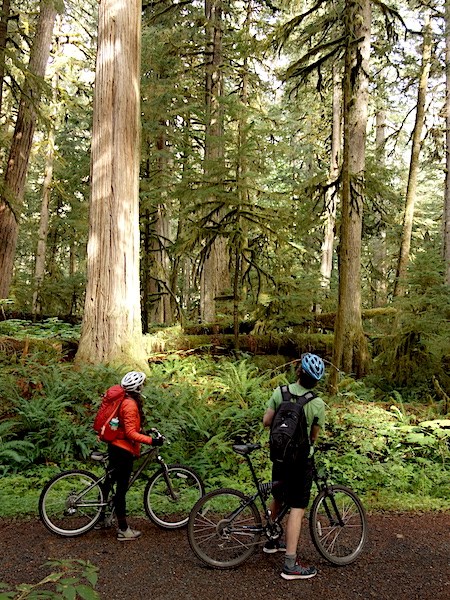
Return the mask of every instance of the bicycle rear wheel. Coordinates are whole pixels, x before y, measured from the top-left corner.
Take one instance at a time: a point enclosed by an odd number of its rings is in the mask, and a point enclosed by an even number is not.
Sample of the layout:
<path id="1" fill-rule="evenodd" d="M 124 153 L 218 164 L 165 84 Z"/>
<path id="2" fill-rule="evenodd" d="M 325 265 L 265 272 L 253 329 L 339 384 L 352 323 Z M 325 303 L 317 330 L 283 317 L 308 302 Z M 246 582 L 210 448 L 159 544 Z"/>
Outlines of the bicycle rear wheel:
<path id="1" fill-rule="evenodd" d="M 150 520 L 160 527 L 168 529 L 175 529 L 183 527 L 187 524 L 190 511 L 197 500 L 204 495 L 204 486 L 202 480 L 195 470 L 186 466 L 174 464 L 161 469 L 154 474 L 147 484 L 144 493 L 144 506 L 146 513 Z"/>
<path id="2" fill-rule="evenodd" d="M 319 553 L 329 562 L 336 565 L 346 565 L 356 560 L 362 551 L 367 539 L 367 520 L 364 508 L 357 495 L 347 487 L 339 485 L 334 485 L 320 492 L 313 502 L 309 518 L 310 533 L 314 544 Z"/>
<path id="3" fill-rule="evenodd" d="M 241 564 L 250 557 L 259 541 L 263 530 L 260 514 L 254 502 L 249 500 L 244 494 L 237 490 L 222 488 L 208 493 L 196 503 L 191 512 L 188 524 L 188 538 L 191 548 L 197 557 L 206 565 L 220 569 L 227 569 L 235 567 Z"/>
<path id="4" fill-rule="evenodd" d="M 52 533 L 67 537 L 74 537 L 85 533 L 94 527 L 100 516 L 104 499 L 102 487 L 98 482 L 98 477 L 92 473 L 82 470 L 73 470 L 59 473 L 46 484 L 41 493 L 39 500 L 39 515 L 42 522 Z"/>

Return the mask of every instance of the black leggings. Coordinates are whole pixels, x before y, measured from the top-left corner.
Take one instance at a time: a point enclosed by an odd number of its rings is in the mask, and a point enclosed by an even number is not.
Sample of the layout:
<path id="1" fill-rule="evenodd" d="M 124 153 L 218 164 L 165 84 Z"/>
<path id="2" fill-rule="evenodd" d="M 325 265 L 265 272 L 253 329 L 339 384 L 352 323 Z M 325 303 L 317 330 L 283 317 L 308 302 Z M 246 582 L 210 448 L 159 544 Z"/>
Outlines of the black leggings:
<path id="1" fill-rule="evenodd" d="M 119 447 L 109 444 L 108 446 L 109 466 L 113 471 L 109 482 L 104 482 L 107 494 L 111 485 L 116 481 L 116 491 L 114 499 L 114 506 L 116 514 L 118 520 L 125 520 L 127 515 L 126 508 L 126 495 L 131 474 L 133 469 L 134 455 L 127 451 Z"/>

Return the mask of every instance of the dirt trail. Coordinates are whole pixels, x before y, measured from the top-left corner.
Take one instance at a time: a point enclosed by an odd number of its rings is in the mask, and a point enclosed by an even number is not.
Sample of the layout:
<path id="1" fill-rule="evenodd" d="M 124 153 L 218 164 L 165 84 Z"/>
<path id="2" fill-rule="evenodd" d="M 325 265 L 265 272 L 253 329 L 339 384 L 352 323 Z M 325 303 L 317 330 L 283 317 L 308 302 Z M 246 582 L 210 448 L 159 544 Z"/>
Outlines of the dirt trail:
<path id="1" fill-rule="evenodd" d="M 377 514 L 369 517 L 369 543 L 364 553 L 356 563 L 346 567 L 333 567 L 320 558 L 309 540 L 309 534 L 305 526 L 302 536 L 302 559 L 316 565 L 320 573 L 312 580 L 287 582 L 280 578 L 281 555 L 266 555 L 259 551 L 246 563 L 233 571 L 212 570 L 201 565 L 190 550 L 185 531 L 163 531 L 146 520 L 130 519 L 133 526 L 143 531 L 143 536 L 138 540 L 127 543 L 116 542 L 114 531 L 95 531 L 78 538 L 66 539 L 55 536 L 49 532 L 36 520 L 24 522 L 0 521 L 1 544 L 0 559 L 0 580 L 9 584 L 37 582 L 49 572 L 41 566 L 48 558 L 78 558 L 90 561 L 100 568 L 98 591 L 105 600 L 119 599 L 188 600 L 232 599 L 243 600 L 318 600 L 352 600 L 356 599 L 399 600 L 450 600 L 450 513 L 421 515 L 401 514 Z"/>

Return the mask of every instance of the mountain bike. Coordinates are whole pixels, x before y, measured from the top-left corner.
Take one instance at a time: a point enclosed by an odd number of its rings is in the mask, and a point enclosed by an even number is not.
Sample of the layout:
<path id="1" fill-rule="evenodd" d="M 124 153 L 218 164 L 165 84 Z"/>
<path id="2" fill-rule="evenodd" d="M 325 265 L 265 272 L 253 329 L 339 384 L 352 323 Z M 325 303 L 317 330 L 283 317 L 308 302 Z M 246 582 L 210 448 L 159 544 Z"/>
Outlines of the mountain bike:
<path id="1" fill-rule="evenodd" d="M 190 514 L 188 524 L 188 541 L 195 555 L 206 565 L 219 569 L 235 568 L 249 558 L 256 548 L 267 540 L 278 540 L 283 533 L 282 520 L 290 508 L 286 504 L 273 520 L 267 502 L 274 484 L 259 482 L 250 457 L 251 453 L 261 448 L 260 444 L 233 445 L 233 450 L 246 459 L 257 491 L 250 496 L 232 488 L 221 488 L 208 493 L 196 502 Z M 356 560 L 363 550 L 367 539 L 367 521 L 364 508 L 358 496 L 348 487 L 328 483 L 326 474 L 319 473 L 314 461 L 313 470 L 314 480 L 319 492 L 313 501 L 309 513 L 309 527 L 312 540 L 320 555 L 334 565 L 347 565 Z M 263 519 L 255 502 L 258 497 L 263 509 Z"/>
<path id="2" fill-rule="evenodd" d="M 113 502 L 115 487 L 112 469 L 108 465 L 108 455 L 104 452 L 96 451 L 91 454 L 91 459 L 101 464 L 105 472 L 100 476 L 86 470 L 76 469 L 61 472 L 46 483 L 39 497 L 39 515 L 42 522 L 50 531 L 61 536 L 72 537 L 81 535 L 93 529 L 100 519 L 111 527 L 114 517 Z M 157 462 L 160 467 L 148 480 L 144 490 L 143 501 L 146 514 L 153 523 L 165 529 L 176 529 L 187 525 L 190 510 L 197 500 L 202 497 L 205 491 L 203 481 L 195 470 L 190 467 L 178 464 L 167 465 L 159 453 L 160 447 L 148 447 L 136 462 L 138 466 L 131 475 L 128 490 L 146 470 L 150 462 Z M 160 434 L 154 429 L 151 435 Z"/>

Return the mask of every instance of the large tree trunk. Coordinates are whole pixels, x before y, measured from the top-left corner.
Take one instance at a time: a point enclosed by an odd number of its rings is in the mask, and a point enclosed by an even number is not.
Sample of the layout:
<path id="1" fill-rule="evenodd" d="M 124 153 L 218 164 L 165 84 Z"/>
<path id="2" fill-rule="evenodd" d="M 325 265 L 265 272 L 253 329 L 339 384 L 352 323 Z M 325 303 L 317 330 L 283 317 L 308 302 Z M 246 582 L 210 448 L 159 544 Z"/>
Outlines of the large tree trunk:
<path id="1" fill-rule="evenodd" d="M 223 117 L 221 103 L 221 97 L 223 93 L 222 56 L 222 0 L 205 0 L 206 32 L 206 92 L 205 96 L 206 104 L 205 150 L 204 167 L 205 179 L 212 192 L 208 201 L 208 207 L 219 201 L 214 192 L 219 190 L 220 182 L 217 173 L 223 163 L 224 152 L 223 129 Z M 226 239 L 218 234 L 212 242 L 203 265 L 200 289 L 200 317 L 203 322 L 214 322 L 216 315 L 216 296 L 229 287 L 229 273 L 227 256 Z M 220 209 L 215 216 L 215 220 L 220 220 Z"/>
<path id="2" fill-rule="evenodd" d="M 91 188 L 86 297 L 81 339 L 76 358 L 78 362 L 123 364 L 143 367 L 146 363 L 142 339 L 139 276 L 139 210 L 140 98 L 141 0 L 101 0 L 99 6 L 98 46 L 97 55 L 91 160 Z"/>
<path id="3" fill-rule="evenodd" d="M 361 313 L 361 285 L 360 278 L 362 225 L 365 188 L 365 149 L 368 102 L 368 71 L 370 51 L 371 13 L 371 0 L 346 0 L 346 34 L 347 38 L 345 60 L 344 91 L 344 135 L 342 189 L 342 211 L 340 234 L 339 267 L 339 296 L 334 343 L 333 361 L 336 368 L 361 376 L 366 372 L 368 360 L 367 342 L 363 331 Z M 333 370 L 330 381 L 332 388 L 337 389 L 337 370 Z"/>
<path id="4" fill-rule="evenodd" d="M 443 254 L 445 269 L 444 277 L 446 285 L 450 285 L 450 1 L 447 0 L 445 4 L 445 28 L 446 50 L 446 95 L 445 104 L 446 126 L 446 165 L 445 188 L 443 219 Z"/>
<path id="5" fill-rule="evenodd" d="M 402 296 L 405 292 L 405 280 L 409 261 L 416 195 L 417 180 L 419 169 L 419 160 L 422 143 L 422 133 L 425 115 L 425 105 L 431 60 L 431 52 L 432 44 L 430 20 L 428 14 L 425 19 L 423 33 L 422 62 L 418 91 L 416 115 L 412 141 L 412 145 L 409 174 L 407 187 L 405 207 L 401 245 L 398 260 L 396 278 L 394 286 L 394 296 Z"/>
<path id="6" fill-rule="evenodd" d="M 41 94 L 41 87 L 39 79 L 44 77 L 50 51 L 50 47 L 53 29 L 57 12 L 51 0 L 41 0 L 36 32 L 30 54 L 30 59 L 28 68 L 30 75 L 25 81 L 19 107 L 18 114 L 7 163 L 4 180 L 4 189 L 0 199 L 0 299 L 8 296 L 11 281 L 18 234 L 18 221 L 22 206 L 27 172 L 36 119 L 36 107 L 39 102 Z"/>

